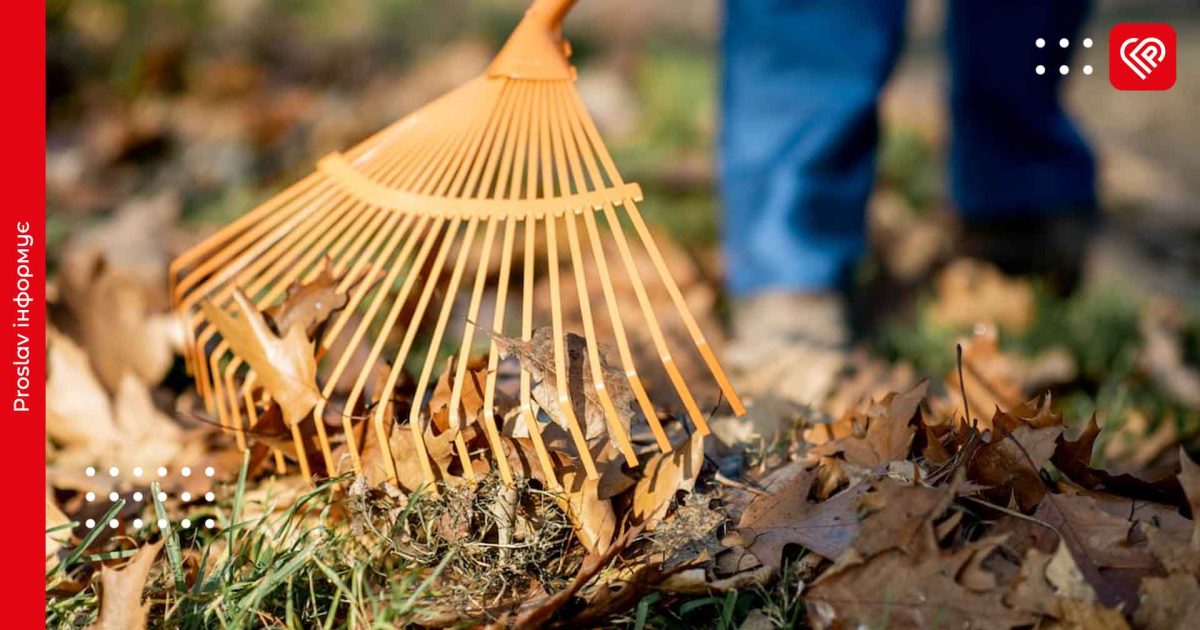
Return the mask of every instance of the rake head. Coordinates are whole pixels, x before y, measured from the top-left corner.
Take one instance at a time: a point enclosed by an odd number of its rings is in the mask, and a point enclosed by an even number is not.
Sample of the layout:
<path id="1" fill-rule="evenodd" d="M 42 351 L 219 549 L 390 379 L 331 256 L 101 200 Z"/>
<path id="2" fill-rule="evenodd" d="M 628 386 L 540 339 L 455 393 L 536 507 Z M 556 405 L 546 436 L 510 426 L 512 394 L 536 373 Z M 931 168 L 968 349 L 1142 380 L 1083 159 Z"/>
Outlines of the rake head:
<path id="1" fill-rule="evenodd" d="M 606 458 L 638 461 L 629 433 L 645 423 L 662 451 L 673 448 L 639 375 L 627 328 L 649 336 L 661 367 L 695 428 L 706 435 L 707 423 L 676 361 L 659 317 L 671 308 L 735 414 L 745 411 L 684 299 L 639 212 L 641 188 L 622 179 L 576 91 L 560 22 L 574 0 L 536 0 L 487 71 L 345 152 L 325 156 L 312 173 L 179 257 L 171 266 L 172 298 L 189 334 L 187 360 L 206 405 L 244 446 L 275 402 L 292 443 L 276 450 L 276 466 L 286 466 L 285 449 L 307 475 L 319 466 L 328 474 L 352 468 L 361 474 L 363 445 L 372 438 L 382 450 L 388 477 L 396 481 L 399 466 L 416 466 L 431 485 L 442 476 L 430 462 L 431 440 L 449 445 L 467 477 L 475 475 L 473 463 L 488 458 L 470 451 L 462 434 L 468 422 L 485 436 L 499 476 L 511 483 L 513 475 L 495 412 L 501 355 L 521 358 L 517 412 L 548 485 L 559 485 L 543 431 L 547 417 L 568 432 L 580 470 L 594 480 Z M 433 388 L 450 385 L 445 418 L 437 423 L 423 410 Z M 262 317 L 284 298 L 304 302 L 301 316 L 273 318 L 274 332 Z M 549 283 L 549 325 L 535 321 L 535 278 Z M 619 274 L 636 296 L 636 308 L 621 308 L 612 279 Z M 395 453 L 390 445 L 393 431 L 412 431 L 411 452 Z M 486 349 L 486 370 L 468 373 L 472 352 Z M 478 395 L 483 412 L 464 418 L 464 398 Z M 583 334 L 568 333 L 564 312 L 575 316 Z M 670 303 L 653 304 L 650 294 L 665 289 Z M 616 348 L 616 359 L 606 359 L 600 343 Z M 312 351 L 311 366 L 297 349 Z M 454 348 L 451 362 L 438 351 Z M 241 322 L 246 334 L 231 333 Z"/>

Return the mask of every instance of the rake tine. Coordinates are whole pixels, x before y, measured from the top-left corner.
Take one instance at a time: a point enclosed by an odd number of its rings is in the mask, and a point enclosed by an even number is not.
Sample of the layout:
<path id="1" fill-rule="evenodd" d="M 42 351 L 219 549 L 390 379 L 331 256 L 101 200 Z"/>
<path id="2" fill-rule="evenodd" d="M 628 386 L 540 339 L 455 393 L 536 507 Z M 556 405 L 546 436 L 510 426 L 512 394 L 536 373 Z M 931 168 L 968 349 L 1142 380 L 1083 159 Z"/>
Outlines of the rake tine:
<path id="1" fill-rule="evenodd" d="M 322 396 L 314 411 L 314 417 L 322 417 L 328 401 L 353 355 L 354 350 L 367 331 L 367 327 L 372 320 L 386 293 L 386 288 L 379 289 L 378 299 L 373 300 L 359 326 L 348 341 L 343 352 L 336 362 L 322 391 Z M 347 306 L 339 315 L 327 332 L 319 347 L 331 347 L 350 318 L 371 288 L 370 284 L 362 282 L 348 299 Z M 377 235 L 376 239 L 389 238 L 384 252 L 393 251 L 413 223 L 414 215 L 407 215 L 397 228 L 396 223 L 401 220 L 401 215 L 394 213 L 390 216 L 387 226 Z M 353 403 L 348 403 L 342 414 L 343 429 L 355 474 L 362 475 L 359 446 L 355 443 L 353 426 L 347 410 L 353 408 Z M 421 223 L 398 256 L 392 268 L 398 273 L 427 221 L 423 218 Z M 348 276 L 368 267 L 373 269 L 379 265 L 373 259 L 376 254 L 373 250 L 367 260 L 359 261 Z M 384 281 L 384 287 L 389 286 L 395 275 L 390 273 Z M 373 362 L 368 362 L 363 373 L 368 375 Z M 379 243 L 373 243 L 372 250 L 379 248 Z"/>
<path id="2" fill-rule="evenodd" d="M 531 397 L 531 374 L 523 368 L 520 373 L 520 405 L 529 434 L 549 485 L 555 490 L 561 490 L 550 456 L 545 446 Z M 527 345 L 532 339 L 533 292 L 534 286 L 536 219 L 530 217 L 525 220 L 524 272 L 522 318 L 522 339 Z"/>
<path id="3" fill-rule="evenodd" d="M 496 426 L 494 410 L 499 352 L 494 336 L 489 342 L 488 359 L 485 379 L 482 418 L 485 430 L 492 446 L 497 463 L 497 467 L 503 481 L 511 487 L 514 481 L 504 446 Z M 503 241 L 501 247 L 501 264 L 497 281 L 493 323 L 493 335 L 502 335 L 504 321 L 515 234 L 516 221 L 506 217 Z"/>
<path id="4" fill-rule="evenodd" d="M 437 256 L 429 272 L 428 277 L 414 310 L 411 321 L 418 322 L 423 318 L 426 308 L 442 272 L 445 261 L 456 238 L 461 224 L 461 217 L 455 217 L 450 220 L 449 226 L 444 232 Z M 401 347 L 397 352 L 386 382 L 380 393 L 380 400 L 388 398 L 394 390 L 417 331 L 416 326 L 408 326 Z M 436 483 L 437 479 L 432 469 L 420 422 L 409 422 L 420 467 L 433 492 L 437 493 Z M 388 406 L 382 404 L 377 407 L 374 418 L 377 433 L 385 459 L 389 466 L 392 481 L 397 481 L 398 477 L 393 456 L 384 428 L 384 412 Z M 411 282 L 416 278 L 420 268 L 415 266 L 405 281 L 407 288 L 411 289 Z M 414 397 L 413 406 L 421 405 L 422 401 Z M 376 344 L 382 345 L 383 336 Z"/>
<path id="5" fill-rule="evenodd" d="M 638 462 L 630 440 L 628 431 L 622 424 L 607 389 L 594 323 L 576 220 L 573 212 L 565 212 L 564 217 L 576 283 L 576 288 L 587 347 L 588 359 L 594 387 L 604 412 L 610 432 L 629 466 L 636 467 Z M 576 152 L 576 147 L 567 128 L 565 147 L 563 135 L 565 124 L 561 107 L 556 107 L 554 142 L 556 148 L 562 148 L 567 157 L 575 190 L 586 189 L 585 179 Z M 567 181 L 565 166 L 559 159 L 560 181 Z M 593 209 L 587 208 L 580 213 L 592 213 Z"/>
<path id="6" fill-rule="evenodd" d="M 704 360 L 736 415 L 744 415 L 745 408 L 708 343 L 677 285 L 670 273 L 662 256 L 638 210 L 636 203 L 632 199 L 624 201 L 623 205 L 644 245 L 660 277 L 667 289 L 687 329 Z"/>
<path id="7" fill-rule="evenodd" d="M 474 327 L 469 323 L 477 320 L 479 308 L 487 278 L 487 267 L 486 262 L 490 257 L 496 230 L 496 216 L 488 219 L 480 255 L 481 262 L 478 266 L 470 303 L 468 307 L 467 323 L 464 327 L 449 404 L 449 421 L 451 429 L 457 432 L 461 430 L 460 410 L 464 383 L 474 336 Z M 511 485 L 512 481 L 506 458 L 494 421 L 486 415 L 491 408 L 485 403 L 483 414 L 479 419 L 497 461 L 497 466 L 504 482 Z"/>
<path id="8" fill-rule="evenodd" d="M 410 411 L 409 422 L 413 427 L 421 424 L 420 417 L 425 395 L 437 357 L 441 342 L 449 317 L 454 305 L 454 297 L 465 268 L 478 225 L 478 219 L 472 216 L 468 221 L 465 235 L 459 248 L 459 253 L 448 282 L 442 308 L 432 335 L 423 368 L 418 380 L 414 396 L 414 403 Z M 456 434 L 454 439 L 464 471 L 464 475 L 473 483 L 475 476 L 461 432 L 452 428 Z M 428 287 L 434 287 L 433 282 Z"/>
<path id="9" fill-rule="evenodd" d="M 682 376 L 674 363 L 652 305 L 649 300 L 627 241 L 615 212 L 610 204 L 606 204 L 603 209 L 627 272 L 629 274 L 645 320 L 660 359 L 690 418 L 702 435 L 707 433 L 707 424 Z"/>
<path id="10" fill-rule="evenodd" d="M 539 244 L 544 243 L 549 306 L 550 349 L 554 374 L 545 369 L 545 389 L 557 398 L 558 418 L 578 453 L 577 460 L 547 449 L 529 368 L 520 370 L 518 416 L 528 431 L 546 487 L 559 491 L 559 462 L 597 479 L 597 463 L 588 443 L 588 422 L 603 422 L 611 443 L 629 465 L 638 464 L 634 445 L 617 404 L 632 404 L 601 350 L 600 331 L 611 331 L 629 389 L 663 453 L 672 447 L 638 371 L 604 239 L 613 238 L 653 346 L 690 420 L 702 434 L 709 430 L 670 349 L 642 273 L 633 258 L 630 239 L 640 242 L 671 299 L 697 350 L 736 414 L 745 411 L 674 281 L 639 212 L 640 187 L 624 182 L 573 84 L 575 73 L 559 44 L 562 17 L 575 0 L 538 0 L 485 73 L 343 152 L 326 155 L 311 174 L 195 246 L 170 264 L 170 295 L 185 332 L 184 359 L 206 408 L 247 448 L 247 429 L 260 425 L 259 406 L 275 404 L 256 373 L 199 308 L 206 301 L 218 308 L 261 309 L 274 303 L 295 283 L 310 283 L 328 268 L 337 278 L 335 291 L 346 304 L 321 326 L 313 347 L 320 397 L 310 415 L 290 426 L 301 474 L 311 475 L 305 435 L 311 429 L 328 473 L 337 474 L 333 444 L 339 432 L 356 475 L 364 473 L 363 444 L 373 426 L 389 481 L 400 481 L 390 438 L 405 413 L 423 480 L 437 494 L 440 480 L 425 437 L 436 431 L 424 405 L 443 347 L 456 358 L 449 395 L 449 438 L 466 479 L 475 482 L 475 458 L 494 456 L 500 480 L 513 485 L 513 467 L 496 408 L 501 348 L 514 276 L 520 276 L 520 337 L 528 347 L 533 339 Z M 492 281 L 490 265 L 498 249 L 500 255 L 480 416 L 463 418 L 469 364 L 478 337 L 475 329 Z M 416 368 L 415 397 L 406 411 L 395 395 L 410 358 Z M 479 421 L 488 447 L 470 451 L 463 422 Z M 578 321 L 574 305 L 563 305 L 563 272 L 578 297 Z M 587 392 L 571 391 L 580 368 L 593 376 Z M 324 424 L 330 404 L 341 404 L 340 427 Z M 522 264 L 515 260 L 518 224 L 523 226 Z M 282 450 L 274 449 L 276 471 L 288 470 Z M 465 305 L 464 323 L 450 321 L 460 304 Z M 598 214 L 603 212 L 610 236 L 601 236 Z M 597 281 L 605 304 L 593 311 Z M 583 342 L 570 335 L 568 325 L 581 326 Z M 337 403 L 343 381 L 353 381 L 343 401 Z M 626 236 L 621 221 L 629 221 L 638 237 Z M 590 403 L 596 400 L 604 419 L 596 418 Z M 409 355 L 428 339 L 420 357 Z M 437 294 L 437 315 L 429 312 Z"/>

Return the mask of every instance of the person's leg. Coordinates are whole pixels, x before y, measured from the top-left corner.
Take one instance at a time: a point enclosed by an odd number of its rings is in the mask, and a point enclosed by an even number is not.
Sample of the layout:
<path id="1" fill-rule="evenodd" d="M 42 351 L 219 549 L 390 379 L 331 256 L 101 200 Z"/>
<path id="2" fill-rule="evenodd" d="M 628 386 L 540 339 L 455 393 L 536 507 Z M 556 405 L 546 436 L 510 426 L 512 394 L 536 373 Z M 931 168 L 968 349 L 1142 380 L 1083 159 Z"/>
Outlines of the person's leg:
<path id="1" fill-rule="evenodd" d="M 1072 52 L 1083 49 L 1078 35 L 1088 7 L 1087 0 L 950 0 L 947 39 L 951 65 L 950 105 L 953 126 L 951 148 L 951 185 L 954 199 L 967 223 L 1087 213 L 1095 208 L 1095 163 L 1085 142 L 1059 102 L 1059 91 L 1064 78 L 1059 67 L 1068 64 L 1071 74 L 1082 74 L 1082 65 L 1071 65 Z M 1038 48 L 1034 42 L 1043 37 L 1046 46 Z M 1068 38 L 1069 48 L 1060 47 L 1061 38 Z M 1045 66 L 1044 75 L 1034 72 L 1038 65 Z M 1093 48 L 1092 57 L 1097 60 L 1101 52 Z"/>
<path id="2" fill-rule="evenodd" d="M 739 298 L 765 292 L 809 293 L 836 290 L 865 248 L 864 208 L 872 185 L 878 126 L 876 109 L 878 94 L 896 60 L 903 35 L 904 0 L 727 0 L 724 30 L 723 97 L 720 142 L 720 175 L 724 209 L 724 244 L 731 291 Z"/>

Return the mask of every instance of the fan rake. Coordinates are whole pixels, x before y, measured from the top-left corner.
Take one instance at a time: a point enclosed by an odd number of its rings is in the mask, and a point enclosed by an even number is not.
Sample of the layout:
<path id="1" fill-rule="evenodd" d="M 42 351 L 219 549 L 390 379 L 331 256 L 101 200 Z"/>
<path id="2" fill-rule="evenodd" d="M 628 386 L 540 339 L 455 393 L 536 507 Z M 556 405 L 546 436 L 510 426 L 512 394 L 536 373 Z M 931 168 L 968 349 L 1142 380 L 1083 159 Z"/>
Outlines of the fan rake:
<path id="1" fill-rule="evenodd" d="M 500 477 L 510 484 L 514 478 L 493 413 L 503 333 L 530 342 L 535 332 L 534 285 L 542 257 L 549 283 L 554 387 L 583 471 L 593 480 L 599 474 L 569 392 L 563 284 L 574 281 L 594 397 L 603 409 L 610 438 L 629 465 L 638 458 L 610 394 L 614 370 L 603 364 L 596 321 L 606 320 L 627 385 L 660 450 L 673 448 L 638 372 L 627 331 L 631 315 L 618 304 L 612 274 L 628 274 L 643 325 L 673 389 L 699 434 L 708 433 L 706 421 L 676 361 L 647 288 L 654 283 L 665 289 L 696 350 L 736 415 L 745 411 L 674 280 L 637 207 L 643 196 L 638 185 L 623 180 L 577 92 L 560 23 L 575 0 L 536 0 L 495 59 L 480 76 L 396 122 L 351 149 L 321 158 L 315 171 L 180 256 L 171 266 L 172 300 L 188 331 L 186 359 L 206 406 L 244 447 L 265 403 L 275 394 L 205 314 L 205 302 L 226 310 L 238 300 L 249 300 L 260 311 L 272 306 L 297 282 L 310 282 L 329 270 L 346 301 L 313 339 L 323 379 L 311 415 L 288 422 L 302 474 L 312 474 L 301 425 L 309 422 L 326 471 L 340 470 L 332 444 L 343 440 L 353 469 L 361 475 L 365 422 L 375 431 L 392 481 L 398 474 L 388 435 L 408 424 L 422 475 L 432 485 L 440 479 L 429 459 L 430 420 L 422 414 L 442 348 L 458 341 L 448 410 L 450 431 L 461 429 L 463 386 L 472 349 L 489 336 L 481 424 Z M 537 421 L 531 373 L 521 370 L 518 403 L 542 472 L 553 487 L 559 485 Z M 405 376 L 405 365 L 415 365 L 416 387 L 407 411 L 387 403 Z M 326 427 L 326 409 L 338 383 L 352 380 L 339 419 Z M 460 432 L 454 436 L 454 448 L 468 478 L 473 475 L 472 456 Z M 574 278 L 560 278 L 560 261 L 569 259 Z M 606 256 L 605 239 L 615 240 L 616 262 Z M 643 248 L 652 265 L 639 264 L 633 249 Z M 598 281 L 604 300 L 593 300 L 589 291 Z M 365 359 L 354 349 L 370 347 Z M 519 322 L 505 315 L 519 310 Z M 492 321 L 478 322 L 482 310 Z M 277 450 L 277 466 L 287 465 Z"/>

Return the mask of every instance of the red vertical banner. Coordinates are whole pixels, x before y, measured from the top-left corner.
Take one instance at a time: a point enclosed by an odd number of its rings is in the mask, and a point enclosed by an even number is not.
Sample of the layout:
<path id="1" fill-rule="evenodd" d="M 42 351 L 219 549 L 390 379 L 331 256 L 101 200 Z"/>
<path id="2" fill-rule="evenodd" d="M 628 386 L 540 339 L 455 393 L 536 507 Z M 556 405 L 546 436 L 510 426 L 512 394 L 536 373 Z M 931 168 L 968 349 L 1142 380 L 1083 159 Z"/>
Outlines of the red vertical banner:
<path id="1" fill-rule="evenodd" d="M 43 551 L 45 531 L 45 380 L 46 376 L 45 305 L 46 272 L 45 257 L 45 3 L 31 0 L 7 3 L 0 25 L 6 84 L 0 135 L 5 141 L 2 211 L 0 215 L 0 297 L 3 322 L 0 328 L 0 408 L 4 412 L 6 497 L 4 518 L 0 518 L 7 546 L 3 575 L 6 626 L 28 628 L 44 626 L 45 562 Z"/>

